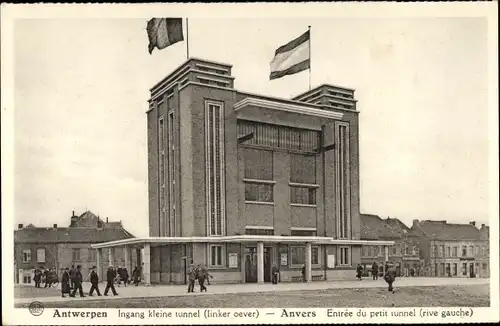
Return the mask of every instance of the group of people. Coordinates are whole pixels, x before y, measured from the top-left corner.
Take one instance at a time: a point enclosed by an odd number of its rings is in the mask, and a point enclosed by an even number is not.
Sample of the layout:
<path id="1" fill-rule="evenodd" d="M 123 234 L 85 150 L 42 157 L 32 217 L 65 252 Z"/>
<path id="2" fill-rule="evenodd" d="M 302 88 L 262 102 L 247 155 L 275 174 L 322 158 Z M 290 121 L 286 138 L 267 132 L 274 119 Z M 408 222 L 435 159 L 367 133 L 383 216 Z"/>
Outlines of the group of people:
<path id="1" fill-rule="evenodd" d="M 195 282 L 197 279 L 200 287 L 200 292 L 207 292 L 207 288 L 205 285 L 205 281 L 207 281 L 207 284 L 210 285 L 210 278 L 213 278 L 213 276 L 209 274 L 208 269 L 200 264 L 197 265 L 191 264 L 188 269 L 187 273 L 188 277 L 188 293 L 194 292 Z"/>
<path id="2" fill-rule="evenodd" d="M 385 267 L 385 273 L 383 274 L 383 278 L 388 284 L 388 291 L 390 292 L 394 292 L 393 287 L 393 282 L 395 281 L 397 273 L 397 270 L 395 265 L 389 262 L 386 262 Z M 379 272 L 379 268 L 378 264 L 374 261 L 371 268 L 371 272 L 373 280 L 378 280 Z M 356 277 L 360 280 L 362 280 L 363 266 L 362 267 L 359 263 L 356 269 Z"/>
<path id="3" fill-rule="evenodd" d="M 85 297 L 82 286 L 83 280 L 83 277 L 80 264 L 75 269 L 74 264 L 71 269 L 67 268 L 63 269 L 61 280 L 61 293 L 63 298 L 67 294 L 71 297 L 75 297 L 77 292 L 79 292 L 80 297 Z M 107 283 L 104 292 L 104 296 L 108 295 L 110 289 L 114 296 L 118 295 L 114 286 L 115 283 L 120 284 L 122 280 L 125 285 L 130 283 L 128 272 L 126 268 L 119 267 L 117 270 L 113 266 L 109 266 L 106 275 L 106 279 Z M 85 280 L 90 281 L 91 285 L 88 296 L 93 296 L 94 290 L 98 296 L 101 296 L 98 284 L 99 284 L 99 276 L 96 270 L 96 266 L 93 266 L 88 276 Z M 137 265 L 132 274 L 134 283 L 137 287 L 141 278 L 141 268 Z"/>
<path id="4" fill-rule="evenodd" d="M 52 268 L 46 269 L 43 267 L 39 268 L 34 269 L 34 275 L 33 280 L 35 284 L 35 288 L 39 288 L 41 287 L 41 283 L 44 282 L 44 288 L 50 287 L 50 286 L 58 280 L 58 278 L 55 272 L 55 268 Z"/>

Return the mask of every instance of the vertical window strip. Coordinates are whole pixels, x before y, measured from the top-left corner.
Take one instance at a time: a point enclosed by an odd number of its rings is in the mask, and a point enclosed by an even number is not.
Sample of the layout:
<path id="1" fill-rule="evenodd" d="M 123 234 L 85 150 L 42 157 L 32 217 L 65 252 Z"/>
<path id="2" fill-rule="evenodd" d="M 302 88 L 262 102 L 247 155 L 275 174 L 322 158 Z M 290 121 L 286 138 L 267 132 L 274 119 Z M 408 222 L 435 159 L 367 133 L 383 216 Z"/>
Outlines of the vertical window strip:
<path id="1" fill-rule="evenodd" d="M 336 142 L 337 146 L 336 155 L 336 175 L 337 179 L 336 183 L 337 199 L 338 209 L 337 207 L 338 234 L 339 238 L 348 239 L 350 232 L 350 176 L 349 153 L 349 125 L 346 123 L 338 123 L 336 126 Z"/>
<path id="2" fill-rule="evenodd" d="M 168 137 L 167 141 L 168 159 L 168 176 L 169 198 L 169 211 L 167 224 L 168 230 L 168 236 L 175 236 L 174 224 L 175 226 L 175 200 L 176 196 L 175 179 L 176 175 L 175 170 L 175 151 L 174 128 L 175 123 L 174 116 L 174 112 L 169 112 L 168 117 Z"/>
<path id="3" fill-rule="evenodd" d="M 163 226 L 165 222 L 164 220 L 165 198 L 165 162 L 165 147 L 164 120 L 162 116 L 158 120 L 158 163 L 159 193 L 159 236 L 163 236 Z"/>

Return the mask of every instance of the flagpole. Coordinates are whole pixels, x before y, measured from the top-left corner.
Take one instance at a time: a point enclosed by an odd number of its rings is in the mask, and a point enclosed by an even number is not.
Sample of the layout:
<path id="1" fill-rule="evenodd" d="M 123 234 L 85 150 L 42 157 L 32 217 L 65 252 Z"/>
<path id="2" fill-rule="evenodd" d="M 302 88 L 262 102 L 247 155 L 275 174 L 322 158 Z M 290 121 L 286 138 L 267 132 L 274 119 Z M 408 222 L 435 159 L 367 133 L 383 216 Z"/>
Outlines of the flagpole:
<path id="1" fill-rule="evenodd" d="M 311 55 L 311 26 L 308 26 L 309 32 L 309 90 L 311 90 L 311 62 L 312 64 Z"/>
<path id="2" fill-rule="evenodd" d="M 189 22 L 187 17 L 186 19 L 186 54 L 188 60 L 189 58 Z"/>

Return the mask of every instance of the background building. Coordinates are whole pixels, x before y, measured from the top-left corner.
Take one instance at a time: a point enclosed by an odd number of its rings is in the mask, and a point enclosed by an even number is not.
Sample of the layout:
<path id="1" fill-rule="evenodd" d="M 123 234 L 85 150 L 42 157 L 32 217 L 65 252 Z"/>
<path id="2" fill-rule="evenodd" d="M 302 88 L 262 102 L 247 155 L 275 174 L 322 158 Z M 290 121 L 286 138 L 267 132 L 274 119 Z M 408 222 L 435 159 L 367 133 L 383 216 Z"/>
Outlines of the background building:
<path id="1" fill-rule="evenodd" d="M 17 283 L 32 283 L 33 270 L 38 267 L 53 268 L 59 273 L 61 268 L 81 265 L 84 278 L 88 275 L 91 267 L 97 265 L 96 250 L 91 248 L 91 244 L 130 238 L 134 236 L 122 227 L 121 222 L 108 222 L 107 218 L 103 221 L 91 212 L 87 211 L 79 216 L 72 214 L 69 227 L 60 227 L 55 224 L 51 227 L 36 227 L 31 224 L 25 227 L 21 224 L 18 225 L 18 230 L 14 231 L 15 279 Z M 111 263 L 117 265 L 125 265 L 123 250 L 118 250 L 110 262 L 109 250 L 105 250 L 103 257 L 103 264 L 101 268 L 106 268 Z M 134 258 L 135 263 L 138 258 Z"/>
<path id="2" fill-rule="evenodd" d="M 424 261 L 425 272 L 426 276 L 465 277 L 489 277 L 489 234 L 487 226 L 483 225 L 481 231 L 477 228 L 475 221 L 468 224 L 452 224 L 445 221 L 438 221 L 426 220 L 424 221 L 414 220 L 411 229 L 411 233 L 417 237 L 421 256 Z"/>
<path id="3" fill-rule="evenodd" d="M 283 99 L 247 93 L 234 89 L 230 65 L 191 58 L 152 88 L 147 115 L 149 191 L 149 215 L 150 237 L 92 246 L 97 249 L 121 246 L 142 248 L 145 280 L 153 282 L 186 283 L 186 270 L 190 263 L 207 265 L 214 277 L 213 282 L 267 282 L 271 280 L 271 269 L 274 264 L 279 267 L 281 281 L 302 280 L 302 266 L 305 266 L 305 281 L 355 277 L 355 267 L 360 261 L 360 246 L 371 242 L 360 239 L 359 206 L 359 178 L 358 113 L 353 89 L 328 85 L 322 85 L 292 99 Z M 391 242 L 378 241 L 375 245 L 390 245 Z"/>
<path id="4" fill-rule="evenodd" d="M 383 219 L 377 215 L 365 214 L 361 214 L 361 239 L 366 240 L 387 240 L 394 241 L 394 245 L 389 250 L 388 258 L 390 262 L 396 264 L 398 276 L 409 276 L 411 269 L 414 269 L 416 277 L 421 274 L 421 264 L 419 256 L 419 251 L 415 237 L 410 234 L 410 229 L 402 222 L 396 218 L 389 218 Z M 379 268 L 379 273 L 382 273 L 385 260 L 384 254 L 382 246 L 370 246 L 364 245 L 361 249 L 361 262 L 364 267 L 364 275 L 368 277 L 373 262 L 376 262 Z"/>

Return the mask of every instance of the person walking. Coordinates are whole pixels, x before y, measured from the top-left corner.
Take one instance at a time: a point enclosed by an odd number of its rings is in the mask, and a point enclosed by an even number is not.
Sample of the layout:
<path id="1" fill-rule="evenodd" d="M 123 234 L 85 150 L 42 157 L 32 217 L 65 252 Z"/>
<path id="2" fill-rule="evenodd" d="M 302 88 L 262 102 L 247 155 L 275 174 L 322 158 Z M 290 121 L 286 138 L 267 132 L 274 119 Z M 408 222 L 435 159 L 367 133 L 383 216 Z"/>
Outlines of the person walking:
<path id="1" fill-rule="evenodd" d="M 140 270 L 138 266 L 136 266 L 133 271 L 132 274 L 135 287 L 136 286 L 138 286 L 140 281 L 140 274 L 141 274 Z"/>
<path id="2" fill-rule="evenodd" d="M 272 270 L 272 282 L 273 284 L 277 284 L 278 280 L 279 269 L 278 269 L 276 265 L 273 265 Z"/>
<path id="3" fill-rule="evenodd" d="M 75 287 L 75 282 L 74 282 L 76 274 L 76 270 L 74 265 L 72 265 L 72 266 L 69 273 L 70 277 L 70 284 L 72 291 Z"/>
<path id="4" fill-rule="evenodd" d="M 191 264 L 188 269 L 187 275 L 188 277 L 188 293 L 193 292 L 194 292 L 194 289 L 195 281 L 197 278 L 197 272 L 195 267 L 194 264 Z"/>
<path id="5" fill-rule="evenodd" d="M 63 271 L 62 273 L 61 280 L 61 291 L 62 297 L 65 297 L 65 293 L 66 294 L 70 295 L 71 293 L 70 283 L 69 268 L 66 267 Z"/>
<path id="6" fill-rule="evenodd" d="M 107 296 L 108 290 L 109 292 L 110 288 L 114 296 L 118 295 L 118 294 L 115 289 L 114 284 L 114 283 L 116 276 L 116 272 L 113 267 L 114 266 L 109 266 L 107 273 L 107 284 L 104 292 L 104 296 Z"/>
<path id="7" fill-rule="evenodd" d="M 357 279 L 361 281 L 362 280 L 362 276 L 363 266 L 362 268 L 361 264 L 358 264 L 357 268 L 356 269 L 356 277 L 359 278 Z"/>
<path id="8" fill-rule="evenodd" d="M 393 284 L 396 278 L 396 267 L 392 264 L 386 264 L 386 272 L 384 276 L 384 280 L 388 283 L 388 291 L 394 293 Z"/>
<path id="9" fill-rule="evenodd" d="M 49 287 L 49 283 L 50 279 L 49 269 L 44 269 L 43 273 L 44 279 L 44 284 L 45 282 L 44 288 L 45 288 Z"/>
<path id="10" fill-rule="evenodd" d="M 204 284 L 205 280 L 209 279 L 208 278 L 208 269 L 204 266 L 198 265 L 197 268 L 198 280 L 200 287 L 200 292 L 204 292 L 203 291 L 207 292 L 207 288 Z"/>
<path id="11" fill-rule="evenodd" d="M 34 272 L 34 276 L 35 288 L 40 288 L 40 286 L 42 275 L 41 270 L 38 268 L 36 268 Z"/>
<path id="12" fill-rule="evenodd" d="M 81 267 L 82 266 L 78 265 L 74 274 L 75 274 L 73 282 L 74 282 L 74 286 L 73 291 L 70 295 L 71 297 L 75 297 L 77 291 L 79 291 L 80 297 L 85 297 L 84 293 L 83 295 L 83 290 L 82 286 L 83 278 L 81 271 Z"/>
<path id="13" fill-rule="evenodd" d="M 373 262 L 371 270 L 373 280 L 378 280 L 378 276 L 379 270 L 378 266 L 376 262 Z"/>
<path id="14" fill-rule="evenodd" d="M 122 271 L 122 275 L 121 277 L 124 283 L 124 284 L 126 288 L 128 281 L 129 283 L 129 276 L 127 268 L 123 268 Z"/>
<path id="15" fill-rule="evenodd" d="M 90 290 L 89 291 L 89 296 L 93 296 L 93 295 L 94 289 L 99 297 L 101 294 L 98 286 L 99 280 L 99 279 L 98 275 L 96 271 L 96 266 L 93 266 L 90 273 L 89 274 L 88 279 L 90 280 L 91 286 Z"/>

